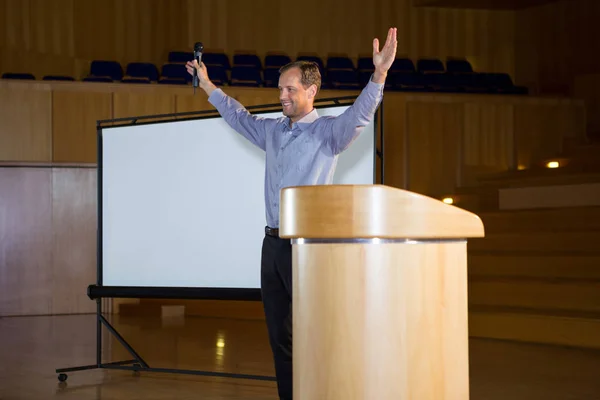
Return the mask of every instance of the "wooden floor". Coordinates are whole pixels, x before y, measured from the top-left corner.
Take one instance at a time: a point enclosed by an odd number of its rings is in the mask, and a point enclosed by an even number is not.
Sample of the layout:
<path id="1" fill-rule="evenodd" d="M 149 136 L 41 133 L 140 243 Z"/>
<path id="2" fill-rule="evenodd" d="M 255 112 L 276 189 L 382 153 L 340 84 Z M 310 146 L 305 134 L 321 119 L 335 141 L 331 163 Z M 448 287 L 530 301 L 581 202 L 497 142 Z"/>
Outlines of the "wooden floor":
<path id="1" fill-rule="evenodd" d="M 0 399 L 77 399 L 82 400 L 133 399 L 277 399 L 274 382 L 254 380 L 144 372 L 135 377 L 131 371 L 93 370 L 70 373 L 66 383 L 59 383 L 54 369 L 95 363 L 95 320 L 93 315 L 70 316 L 0 318 Z M 118 330 L 132 345 L 151 367 L 216 371 L 273 376 L 273 370 L 263 321 L 195 318 L 115 317 L 112 322 Z M 470 339 L 471 400 L 589 400 L 600 399 L 600 352 L 587 350 Z M 129 359 L 127 353 L 104 331 L 104 362 Z"/>

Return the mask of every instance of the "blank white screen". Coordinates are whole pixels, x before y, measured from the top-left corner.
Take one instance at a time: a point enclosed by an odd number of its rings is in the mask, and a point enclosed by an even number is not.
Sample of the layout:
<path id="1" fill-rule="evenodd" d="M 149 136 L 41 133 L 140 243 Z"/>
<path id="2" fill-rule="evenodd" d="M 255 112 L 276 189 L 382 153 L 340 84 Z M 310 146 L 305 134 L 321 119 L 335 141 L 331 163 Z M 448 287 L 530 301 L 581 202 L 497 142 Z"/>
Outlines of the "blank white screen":
<path id="1" fill-rule="evenodd" d="M 146 125 L 104 128 L 102 132 L 102 250 L 103 286 L 154 287 L 260 288 L 260 256 L 265 224 L 264 185 L 265 154 L 229 127 L 221 117 L 197 120 L 166 122 Z M 374 125 L 373 121 L 339 158 L 333 182 L 339 184 L 374 184 Z M 316 109 L 320 115 L 340 115 L 348 106 Z M 260 114 L 267 117 L 281 117 L 281 112 Z"/>

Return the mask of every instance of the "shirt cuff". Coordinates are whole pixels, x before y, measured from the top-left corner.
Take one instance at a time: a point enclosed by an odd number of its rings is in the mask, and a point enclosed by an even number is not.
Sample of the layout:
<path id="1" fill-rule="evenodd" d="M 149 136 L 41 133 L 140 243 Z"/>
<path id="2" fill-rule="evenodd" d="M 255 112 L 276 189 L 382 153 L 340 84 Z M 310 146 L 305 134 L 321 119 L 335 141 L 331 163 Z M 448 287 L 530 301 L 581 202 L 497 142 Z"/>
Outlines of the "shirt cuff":
<path id="1" fill-rule="evenodd" d="M 385 80 L 384 83 L 379 83 L 375 82 L 372 80 L 374 75 L 372 74 L 370 77 L 366 86 L 367 90 L 374 93 L 379 93 L 383 91 L 385 84 Z"/>
<path id="2" fill-rule="evenodd" d="M 216 88 L 218 89 L 213 90 L 208 98 L 209 103 L 210 103 L 214 106 L 225 98 L 225 93 L 220 88 Z"/>

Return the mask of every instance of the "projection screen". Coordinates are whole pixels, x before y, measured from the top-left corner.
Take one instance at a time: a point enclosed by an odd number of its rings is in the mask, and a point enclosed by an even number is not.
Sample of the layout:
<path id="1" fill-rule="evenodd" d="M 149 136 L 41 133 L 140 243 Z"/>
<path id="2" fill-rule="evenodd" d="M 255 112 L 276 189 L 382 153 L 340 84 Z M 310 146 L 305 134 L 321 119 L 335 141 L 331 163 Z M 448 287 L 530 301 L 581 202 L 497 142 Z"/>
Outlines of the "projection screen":
<path id="1" fill-rule="evenodd" d="M 208 289 L 215 293 L 251 292 L 259 297 L 261 248 L 266 223 L 264 197 L 265 153 L 228 126 L 216 112 L 212 116 L 178 121 L 173 120 L 99 128 L 99 259 L 99 285 L 109 287 L 148 289 Z M 338 184 L 375 184 L 376 152 L 376 129 L 373 121 L 344 153 L 339 156 L 334 182 Z M 340 115 L 348 105 L 317 107 L 318 115 Z M 281 116 L 281 112 L 252 112 L 257 115 L 276 118 Z M 106 297 L 128 297 L 116 295 Z"/>

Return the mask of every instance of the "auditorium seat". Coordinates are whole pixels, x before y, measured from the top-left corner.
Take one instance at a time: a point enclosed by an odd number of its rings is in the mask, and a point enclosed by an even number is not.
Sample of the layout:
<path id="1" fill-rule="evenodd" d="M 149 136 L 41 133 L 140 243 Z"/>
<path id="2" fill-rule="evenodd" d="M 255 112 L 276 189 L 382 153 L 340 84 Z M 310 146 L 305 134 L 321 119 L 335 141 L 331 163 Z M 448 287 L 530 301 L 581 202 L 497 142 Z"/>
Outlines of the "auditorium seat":
<path id="1" fill-rule="evenodd" d="M 325 68 L 324 64 L 322 60 L 319 56 L 314 53 L 310 53 L 300 52 L 302 53 L 298 53 L 296 60 L 299 61 L 308 61 L 315 62 L 319 67 L 319 69 L 322 75 L 323 75 Z"/>
<path id="2" fill-rule="evenodd" d="M 335 55 L 327 57 L 327 65 L 326 67 L 328 71 L 332 69 L 356 69 L 352 61 L 349 57 L 340 55 Z"/>
<path id="3" fill-rule="evenodd" d="M 264 82 L 263 82 L 265 87 L 278 87 L 279 78 L 280 74 L 279 71 L 280 67 L 266 67 L 263 72 L 264 78 Z"/>
<path id="4" fill-rule="evenodd" d="M 34 80 L 36 79 L 34 75 L 29 73 L 5 73 L 2 75 L 2 79 L 8 79 L 27 80 Z"/>
<path id="5" fill-rule="evenodd" d="M 109 77 L 113 81 L 120 81 L 123 77 L 123 71 L 120 63 L 115 61 L 101 60 L 93 60 L 91 63 L 89 77 Z"/>
<path id="6" fill-rule="evenodd" d="M 404 72 L 402 73 L 411 72 L 415 72 L 416 68 L 413 61 L 412 60 L 408 58 L 403 57 L 401 58 L 396 58 L 393 63 L 390 69 L 390 72 Z"/>
<path id="7" fill-rule="evenodd" d="M 316 63 L 318 66 L 321 77 L 322 83 L 321 88 L 326 90 L 329 86 L 327 82 L 327 75 L 324 63 L 322 59 L 316 53 L 306 52 L 298 52 L 296 59 L 298 61 L 308 61 Z"/>
<path id="8" fill-rule="evenodd" d="M 445 68 L 443 64 L 439 59 L 429 58 L 421 58 L 417 60 L 417 71 L 423 74 L 432 73 L 441 73 L 445 72 Z"/>
<path id="9" fill-rule="evenodd" d="M 45 75 L 42 79 L 42 80 L 47 81 L 75 81 L 75 79 L 74 78 L 70 76 L 52 75 Z"/>
<path id="10" fill-rule="evenodd" d="M 424 84 L 429 90 L 433 92 L 456 93 L 465 92 L 465 88 L 463 84 L 457 74 L 449 73 L 431 73 L 427 74 L 422 74 Z"/>
<path id="11" fill-rule="evenodd" d="M 357 70 L 360 71 L 374 71 L 374 66 L 372 56 L 359 56 L 357 60 Z"/>
<path id="12" fill-rule="evenodd" d="M 207 51 L 202 55 L 202 62 L 207 66 L 207 70 L 209 67 L 218 66 L 225 68 L 223 69 L 230 70 L 231 66 L 228 56 L 224 52 L 215 50 Z"/>
<path id="13" fill-rule="evenodd" d="M 473 69 L 470 63 L 465 59 L 448 59 L 446 62 L 446 71 L 452 73 L 474 73 Z"/>
<path id="14" fill-rule="evenodd" d="M 426 92 L 430 90 L 425 83 L 423 75 L 415 71 L 412 72 L 408 71 L 406 72 L 396 72 L 391 76 L 390 81 L 391 89 L 395 91 L 422 92 Z"/>
<path id="15" fill-rule="evenodd" d="M 216 66 L 212 66 L 208 72 L 210 78 L 213 83 L 217 86 L 223 86 L 229 84 L 229 79 L 227 73 L 226 67 L 221 65 Z"/>
<path id="16" fill-rule="evenodd" d="M 328 71 L 328 82 L 332 89 L 349 90 L 354 90 L 359 89 L 359 84 L 358 75 L 356 70 L 346 68 L 348 69 L 333 69 Z"/>
<path id="17" fill-rule="evenodd" d="M 251 66 L 238 66 L 234 65 L 232 68 L 230 86 L 244 86 L 257 87 L 262 84 L 261 69 Z"/>
<path id="18" fill-rule="evenodd" d="M 287 64 L 291 62 L 291 58 L 287 55 L 279 52 L 275 53 L 276 52 L 268 52 L 265 56 L 264 64 L 265 66 L 265 70 L 268 68 L 276 68 L 278 69 Z"/>
<path id="19" fill-rule="evenodd" d="M 146 78 L 151 81 L 157 82 L 159 75 L 157 67 L 154 64 L 145 62 L 132 62 L 127 65 L 125 74 L 127 78 Z"/>
<path id="20" fill-rule="evenodd" d="M 466 75 L 461 79 L 468 79 L 469 81 L 466 90 L 469 93 L 507 94 L 516 94 L 521 95 L 528 94 L 528 89 L 525 87 L 515 86 L 510 76 L 505 73 L 475 73 L 471 75 Z"/>
<path id="21" fill-rule="evenodd" d="M 178 80 L 182 79 L 186 82 L 190 82 L 192 79 L 192 77 L 187 71 L 185 64 L 181 63 L 167 63 L 162 65 L 161 72 L 161 80 L 168 79 L 174 79 Z"/>
<path id="22" fill-rule="evenodd" d="M 255 54 L 250 52 L 243 51 L 239 51 L 234 54 L 233 59 L 233 67 L 240 66 L 244 66 L 254 67 L 258 69 L 262 69 L 262 63 L 259 57 Z"/>

